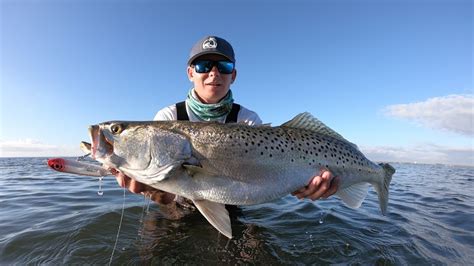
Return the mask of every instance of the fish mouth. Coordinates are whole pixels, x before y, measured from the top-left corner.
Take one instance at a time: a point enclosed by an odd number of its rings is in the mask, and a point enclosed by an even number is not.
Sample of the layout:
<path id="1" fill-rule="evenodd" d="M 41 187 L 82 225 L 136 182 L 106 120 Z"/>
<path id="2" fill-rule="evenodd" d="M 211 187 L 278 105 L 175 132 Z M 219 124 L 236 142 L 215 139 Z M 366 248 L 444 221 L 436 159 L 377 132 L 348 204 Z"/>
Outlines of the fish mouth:
<path id="1" fill-rule="evenodd" d="M 90 143 L 83 141 L 80 143 L 80 147 L 83 152 L 87 154 L 91 154 L 92 153 L 91 151 L 91 147 L 92 147 L 91 143 Z"/>
<path id="2" fill-rule="evenodd" d="M 114 152 L 113 145 L 113 140 L 108 139 L 104 133 L 101 129 L 99 125 L 94 125 L 89 127 L 89 132 L 91 139 L 91 155 L 93 159 L 103 158 L 106 157 L 110 157 L 113 153 Z"/>

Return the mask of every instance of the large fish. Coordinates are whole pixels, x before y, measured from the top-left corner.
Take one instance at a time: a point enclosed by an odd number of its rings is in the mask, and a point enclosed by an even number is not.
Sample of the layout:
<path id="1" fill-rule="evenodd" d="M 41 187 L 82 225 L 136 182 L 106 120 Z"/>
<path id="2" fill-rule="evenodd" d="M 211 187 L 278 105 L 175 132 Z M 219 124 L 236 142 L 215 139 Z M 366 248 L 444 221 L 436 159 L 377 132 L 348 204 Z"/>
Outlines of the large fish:
<path id="1" fill-rule="evenodd" d="M 211 122 L 165 121 L 130 122 L 122 121 L 107 122 L 91 126 L 89 130 L 92 142 L 92 156 L 106 166 L 114 168 L 142 183 L 190 199 L 213 226 L 227 237 L 232 238 L 230 220 L 225 205 L 250 205 L 271 201 L 282 197 L 308 184 L 309 180 L 325 168 L 340 177 L 339 187 L 336 194 L 349 206 L 355 208 L 360 206 L 368 191 L 368 184 L 372 184 L 377 192 L 382 213 L 386 214 L 390 182 L 395 169 L 388 164 L 376 164 L 367 159 L 358 148 L 308 113 L 303 113 L 278 127 L 262 126 L 249 126 L 241 123 L 231 124 L 223 124 Z"/>

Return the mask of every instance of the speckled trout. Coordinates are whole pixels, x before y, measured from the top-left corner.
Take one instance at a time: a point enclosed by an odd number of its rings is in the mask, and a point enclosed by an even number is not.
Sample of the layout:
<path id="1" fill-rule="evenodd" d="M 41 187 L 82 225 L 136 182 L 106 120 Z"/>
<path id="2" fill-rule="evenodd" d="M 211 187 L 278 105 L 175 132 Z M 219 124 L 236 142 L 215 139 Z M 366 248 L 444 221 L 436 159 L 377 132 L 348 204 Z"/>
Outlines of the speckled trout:
<path id="1" fill-rule="evenodd" d="M 271 201 L 282 197 L 308 184 L 309 180 L 324 168 L 341 178 L 337 194 L 349 207 L 358 208 L 366 196 L 370 183 L 377 193 L 382 214 L 386 213 L 391 179 L 395 169 L 388 164 L 376 164 L 366 158 L 357 147 L 308 113 L 302 113 L 291 120 L 279 126 L 249 126 L 241 123 L 225 124 L 210 122 L 166 121 L 151 121 L 141 122 L 113 121 L 91 126 L 89 130 L 92 142 L 92 157 L 109 167 L 115 168 L 134 179 L 157 189 L 169 192 L 190 199 L 213 226 L 227 237 L 232 237 L 229 215 L 224 204 L 237 205 L 250 205 Z"/>

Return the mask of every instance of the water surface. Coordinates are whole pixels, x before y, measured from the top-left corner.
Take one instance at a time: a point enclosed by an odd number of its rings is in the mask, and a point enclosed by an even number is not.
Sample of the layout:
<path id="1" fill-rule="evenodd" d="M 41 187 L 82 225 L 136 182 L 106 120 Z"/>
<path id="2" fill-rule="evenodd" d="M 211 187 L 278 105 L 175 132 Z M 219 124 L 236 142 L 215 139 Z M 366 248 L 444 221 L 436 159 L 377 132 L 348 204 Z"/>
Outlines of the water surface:
<path id="1" fill-rule="evenodd" d="M 242 213 L 233 223 L 234 238 L 230 240 L 221 235 L 198 213 L 192 213 L 179 220 L 174 220 L 161 213 L 157 205 L 149 203 L 144 197 L 126 192 L 124 214 L 117 246 L 112 259 L 112 264 L 292 264 L 379 264 L 383 265 L 402 264 L 471 264 L 474 260 L 474 205 L 473 194 L 474 168 L 468 167 L 437 165 L 393 164 L 397 171 L 392 180 L 388 216 L 381 216 L 375 192 L 371 189 L 367 198 L 359 209 L 348 209 L 337 197 L 315 202 L 298 200 L 291 195 L 270 203 L 242 208 Z M 111 176 L 103 180 L 103 196 L 98 196 L 99 182 L 94 178 L 55 172 L 46 167 L 46 158 L 0 158 L 0 264 L 83 264 L 108 264 L 113 251 L 122 211 L 124 192 Z"/>

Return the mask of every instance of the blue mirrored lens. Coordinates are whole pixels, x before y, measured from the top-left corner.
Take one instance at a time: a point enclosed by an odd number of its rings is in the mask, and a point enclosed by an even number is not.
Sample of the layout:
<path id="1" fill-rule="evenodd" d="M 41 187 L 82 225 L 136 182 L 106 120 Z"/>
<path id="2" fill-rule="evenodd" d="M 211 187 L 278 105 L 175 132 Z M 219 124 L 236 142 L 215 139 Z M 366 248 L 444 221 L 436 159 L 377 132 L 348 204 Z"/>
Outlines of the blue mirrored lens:
<path id="1" fill-rule="evenodd" d="M 197 73 L 206 73 L 210 72 L 213 66 L 213 62 L 211 61 L 198 61 L 194 63 L 194 66 Z"/>
<path id="2" fill-rule="evenodd" d="M 234 69 L 234 63 L 229 61 L 215 61 L 205 60 L 201 60 L 193 63 L 194 66 L 197 73 L 209 73 L 215 65 L 216 66 L 217 66 L 218 71 L 222 74 L 231 74 Z"/>
<path id="3" fill-rule="evenodd" d="M 225 74 L 231 74 L 234 68 L 234 64 L 233 62 L 225 61 L 218 61 L 217 63 L 217 67 L 220 73 Z"/>

